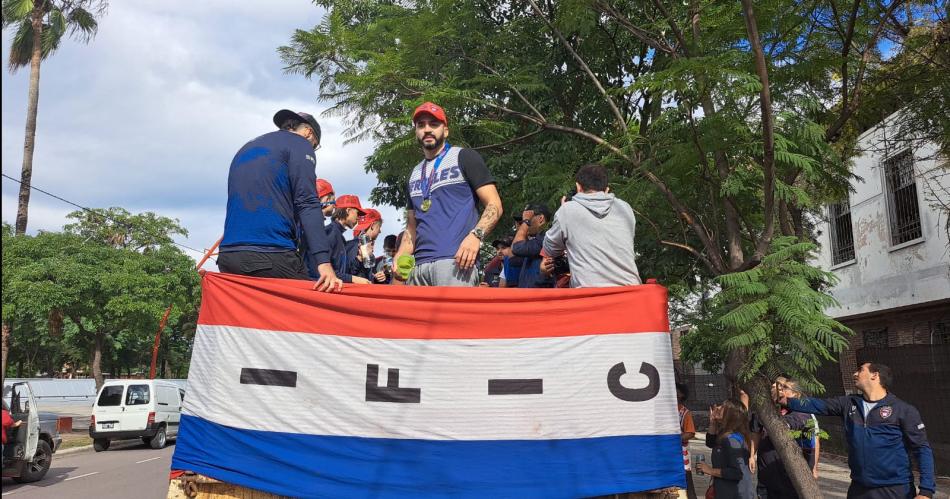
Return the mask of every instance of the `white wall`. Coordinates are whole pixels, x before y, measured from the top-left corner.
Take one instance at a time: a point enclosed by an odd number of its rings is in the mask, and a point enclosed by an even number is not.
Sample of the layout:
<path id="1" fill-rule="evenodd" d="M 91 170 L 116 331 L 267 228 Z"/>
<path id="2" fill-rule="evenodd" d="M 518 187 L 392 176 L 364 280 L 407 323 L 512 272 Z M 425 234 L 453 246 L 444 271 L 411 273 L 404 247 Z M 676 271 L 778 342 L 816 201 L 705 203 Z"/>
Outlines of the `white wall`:
<path id="1" fill-rule="evenodd" d="M 950 245 L 945 227 L 947 217 L 932 206 L 934 196 L 950 205 L 950 165 L 946 158 L 937 158 L 934 143 L 917 144 L 912 148 L 915 158 L 914 164 L 923 235 L 921 240 L 895 246 L 891 244 L 888 203 L 883 172 L 883 159 L 906 148 L 907 142 L 893 143 L 893 128 L 877 127 L 866 132 L 859 140 L 859 149 L 865 152 L 854 161 L 852 172 L 863 180 L 854 181 L 850 200 L 855 256 L 854 261 L 832 266 L 831 251 L 831 231 L 828 222 L 819 224 L 821 249 L 818 264 L 825 269 L 832 269 L 841 281 L 830 291 L 841 305 L 827 311 L 832 317 L 841 318 L 950 298 Z"/>

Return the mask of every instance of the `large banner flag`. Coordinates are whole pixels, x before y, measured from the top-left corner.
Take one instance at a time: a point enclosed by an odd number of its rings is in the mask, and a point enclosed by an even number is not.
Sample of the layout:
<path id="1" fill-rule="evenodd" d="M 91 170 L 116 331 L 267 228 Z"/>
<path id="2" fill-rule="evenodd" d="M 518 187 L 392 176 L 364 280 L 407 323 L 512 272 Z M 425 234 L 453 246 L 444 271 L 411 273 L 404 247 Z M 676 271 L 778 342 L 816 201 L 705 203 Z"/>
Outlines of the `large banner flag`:
<path id="1" fill-rule="evenodd" d="M 685 485 L 675 391 L 665 288 L 657 285 L 590 289 L 513 289 L 382 286 L 348 286 L 341 295 L 311 291 L 312 283 L 208 273 L 203 277 L 203 295 L 173 469 L 193 471 L 223 481 L 282 495 L 310 497 L 471 497 L 553 498 L 584 497 Z"/>

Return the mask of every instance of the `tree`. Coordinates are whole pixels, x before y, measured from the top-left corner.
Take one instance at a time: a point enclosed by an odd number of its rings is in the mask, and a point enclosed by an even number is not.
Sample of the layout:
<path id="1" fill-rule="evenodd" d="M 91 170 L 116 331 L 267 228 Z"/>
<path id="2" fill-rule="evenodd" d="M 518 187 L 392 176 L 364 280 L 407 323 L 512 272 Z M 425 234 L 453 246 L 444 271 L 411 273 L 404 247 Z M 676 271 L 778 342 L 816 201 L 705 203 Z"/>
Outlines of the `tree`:
<path id="1" fill-rule="evenodd" d="M 298 30 L 280 51 L 289 71 L 319 78 L 320 97 L 332 105 L 328 113 L 347 117 L 349 140 L 373 139 L 379 144 L 365 166 L 380 178 L 372 200 L 400 205 L 407 175 L 419 157 L 407 118 L 416 104 L 432 99 L 449 108 L 453 142 L 486 150 L 505 203 L 557 198 L 568 187 L 574 167 L 595 160 L 611 168 L 613 190 L 636 207 L 641 229 L 637 241 L 642 272 L 659 276 L 679 295 L 715 296 L 692 320 L 701 328 L 692 351 L 698 359 L 722 361 L 727 375 L 746 390 L 774 440 L 801 496 L 819 497 L 816 483 L 777 416 L 767 388 L 780 367 L 815 389 L 817 364 L 833 359 L 843 346 L 846 329 L 823 315 L 829 276 L 806 264 L 815 239 L 814 220 L 823 215 L 823 205 L 846 194 L 851 176 L 848 169 L 862 105 L 879 90 L 871 82 L 881 66 L 881 41 L 897 18 L 916 27 L 931 18 L 936 5 L 896 0 L 877 2 L 788 2 L 769 0 L 751 3 L 578 0 L 561 2 L 469 0 L 465 1 L 377 2 L 319 1 L 329 14 L 311 31 Z M 781 304 L 769 296 L 784 296 L 794 303 Z"/>
<path id="2" fill-rule="evenodd" d="M 31 330 L 18 331 L 17 337 L 30 342 L 30 335 L 50 337 L 53 328 L 41 319 L 61 315 L 66 322 L 64 338 L 78 349 L 88 352 L 88 363 L 99 388 L 104 380 L 103 365 L 126 361 L 140 367 L 150 351 L 152 335 L 167 305 L 174 304 L 169 323 L 182 334 L 192 333 L 200 293 L 199 278 L 192 259 L 170 243 L 170 235 L 185 232 L 176 222 L 153 214 L 134 215 L 117 208 L 87 212 L 75 212 L 68 216 L 77 220 L 62 233 L 42 232 L 35 236 L 11 236 L 6 225 L 3 253 L 3 298 L 4 320 L 15 319 L 17 324 L 34 324 Z M 120 227 L 126 220 L 137 220 L 139 224 L 125 226 L 132 237 L 122 240 L 125 247 L 87 236 L 104 216 Z"/>
<path id="3" fill-rule="evenodd" d="M 107 6 L 107 0 L 2 0 L 2 28 L 13 27 L 15 32 L 11 45 L 8 66 L 12 74 L 29 63 L 30 67 L 30 78 L 28 94 L 28 105 L 24 144 L 24 153 L 22 165 L 15 231 L 18 236 L 26 232 L 38 109 L 40 69 L 42 60 L 50 56 L 59 46 L 64 36 L 68 35 L 86 44 L 96 35 L 98 27 L 97 18 L 104 14 Z"/>

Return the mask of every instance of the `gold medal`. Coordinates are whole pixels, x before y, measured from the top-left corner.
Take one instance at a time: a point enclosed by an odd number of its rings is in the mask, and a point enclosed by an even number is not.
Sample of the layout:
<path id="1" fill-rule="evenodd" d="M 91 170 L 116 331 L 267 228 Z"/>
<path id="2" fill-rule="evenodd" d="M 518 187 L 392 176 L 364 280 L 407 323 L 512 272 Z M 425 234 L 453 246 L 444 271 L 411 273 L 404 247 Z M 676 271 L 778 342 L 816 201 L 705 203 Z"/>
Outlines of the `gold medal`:
<path id="1" fill-rule="evenodd" d="M 422 202 L 420 207 L 423 212 L 427 212 L 430 208 L 431 207 L 431 203 L 430 199 L 424 199 Z"/>

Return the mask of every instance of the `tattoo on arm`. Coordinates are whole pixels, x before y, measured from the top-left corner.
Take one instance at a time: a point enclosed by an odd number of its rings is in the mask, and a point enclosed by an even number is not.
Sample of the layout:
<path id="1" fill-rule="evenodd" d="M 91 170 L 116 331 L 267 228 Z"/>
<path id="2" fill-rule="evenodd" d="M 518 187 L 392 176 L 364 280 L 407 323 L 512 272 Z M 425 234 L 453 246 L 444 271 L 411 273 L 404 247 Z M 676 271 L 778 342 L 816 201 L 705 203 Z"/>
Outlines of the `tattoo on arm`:
<path id="1" fill-rule="evenodd" d="M 487 234 L 495 227 L 500 217 L 500 211 L 498 205 L 491 203 L 486 206 L 478 223 L 477 227 L 482 229 Z"/>

